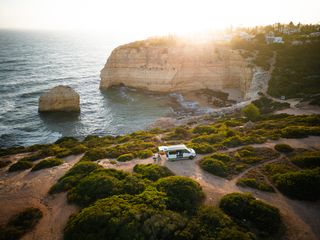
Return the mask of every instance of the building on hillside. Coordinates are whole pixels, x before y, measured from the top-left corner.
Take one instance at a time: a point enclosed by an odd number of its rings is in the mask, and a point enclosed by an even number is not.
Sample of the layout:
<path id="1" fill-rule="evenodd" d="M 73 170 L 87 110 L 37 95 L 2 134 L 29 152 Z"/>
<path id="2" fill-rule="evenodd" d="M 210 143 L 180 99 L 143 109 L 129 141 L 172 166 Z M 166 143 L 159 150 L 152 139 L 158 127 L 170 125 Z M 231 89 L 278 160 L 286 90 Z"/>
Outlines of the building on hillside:
<path id="1" fill-rule="evenodd" d="M 320 32 L 313 32 L 309 34 L 311 38 L 312 37 L 319 37 L 320 36 Z"/>
<path id="2" fill-rule="evenodd" d="M 265 40 L 267 44 L 277 43 L 278 44 L 283 44 L 284 42 L 282 37 L 276 37 L 274 34 L 274 32 L 270 32 L 265 35 Z"/>

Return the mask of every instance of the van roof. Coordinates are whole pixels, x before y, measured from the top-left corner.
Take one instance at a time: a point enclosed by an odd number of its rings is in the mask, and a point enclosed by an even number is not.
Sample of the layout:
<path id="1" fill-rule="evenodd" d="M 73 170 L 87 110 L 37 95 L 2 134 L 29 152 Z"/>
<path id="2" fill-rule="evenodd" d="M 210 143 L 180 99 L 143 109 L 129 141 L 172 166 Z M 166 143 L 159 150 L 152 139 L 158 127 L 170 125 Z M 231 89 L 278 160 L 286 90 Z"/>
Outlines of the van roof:
<path id="1" fill-rule="evenodd" d="M 172 151 L 176 150 L 187 149 L 187 148 L 184 144 L 180 144 L 178 145 L 162 146 L 160 146 L 158 147 L 159 151 Z"/>

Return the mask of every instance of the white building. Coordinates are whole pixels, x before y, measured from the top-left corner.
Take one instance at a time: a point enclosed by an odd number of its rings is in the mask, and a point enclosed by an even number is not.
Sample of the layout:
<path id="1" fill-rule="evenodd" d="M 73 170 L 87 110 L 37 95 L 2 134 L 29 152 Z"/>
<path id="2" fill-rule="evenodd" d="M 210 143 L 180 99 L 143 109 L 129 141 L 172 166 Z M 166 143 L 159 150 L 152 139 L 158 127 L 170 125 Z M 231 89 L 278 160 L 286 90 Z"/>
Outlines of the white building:
<path id="1" fill-rule="evenodd" d="M 272 32 L 270 32 L 265 35 L 265 40 L 267 44 L 277 43 L 278 44 L 283 44 L 284 42 L 282 37 L 278 37 L 274 36 L 274 33 Z"/>

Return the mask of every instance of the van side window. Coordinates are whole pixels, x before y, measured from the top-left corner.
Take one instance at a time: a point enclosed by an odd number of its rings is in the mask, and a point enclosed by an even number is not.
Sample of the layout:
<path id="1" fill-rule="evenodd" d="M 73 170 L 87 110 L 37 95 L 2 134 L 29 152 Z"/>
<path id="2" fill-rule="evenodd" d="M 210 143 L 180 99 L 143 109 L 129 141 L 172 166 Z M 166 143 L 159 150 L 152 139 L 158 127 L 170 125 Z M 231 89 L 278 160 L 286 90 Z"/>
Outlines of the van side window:
<path id="1" fill-rule="evenodd" d="M 174 155 L 178 153 L 175 151 L 169 151 L 168 154 L 170 155 Z"/>

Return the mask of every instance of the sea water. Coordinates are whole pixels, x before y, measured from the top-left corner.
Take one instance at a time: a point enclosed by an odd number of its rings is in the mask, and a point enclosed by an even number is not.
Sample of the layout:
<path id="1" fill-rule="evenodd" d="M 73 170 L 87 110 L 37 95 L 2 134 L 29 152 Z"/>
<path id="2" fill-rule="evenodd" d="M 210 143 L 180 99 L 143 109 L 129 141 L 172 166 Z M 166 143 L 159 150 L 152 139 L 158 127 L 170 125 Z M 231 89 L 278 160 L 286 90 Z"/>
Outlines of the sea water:
<path id="1" fill-rule="evenodd" d="M 113 48 L 127 41 L 118 39 L 110 36 L 88 35 L 77 33 L 62 33 L 31 31 L 4 31 L 0 32 L 0 147 L 7 147 L 17 145 L 28 145 L 53 142 L 63 136 L 73 136 L 81 139 L 87 135 L 103 135 L 108 134 L 115 135 L 127 133 L 146 128 L 158 118 L 164 116 L 173 111 L 169 103 L 169 97 L 165 95 L 161 96 L 137 91 L 123 87 L 113 88 L 103 92 L 99 90 L 100 72 Z M 69 85 L 80 94 L 81 114 L 38 114 L 38 100 L 40 95 L 57 85 Z"/>

